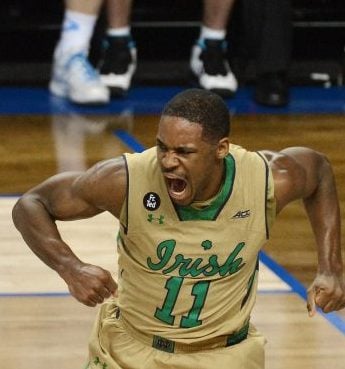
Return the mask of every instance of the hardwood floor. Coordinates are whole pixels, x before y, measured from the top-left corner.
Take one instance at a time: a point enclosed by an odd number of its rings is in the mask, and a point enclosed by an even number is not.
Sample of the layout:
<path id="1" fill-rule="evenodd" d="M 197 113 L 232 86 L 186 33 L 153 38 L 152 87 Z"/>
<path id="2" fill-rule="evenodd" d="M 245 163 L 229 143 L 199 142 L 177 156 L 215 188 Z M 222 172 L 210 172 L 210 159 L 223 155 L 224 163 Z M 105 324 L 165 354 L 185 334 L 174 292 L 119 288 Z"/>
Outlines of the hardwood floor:
<path id="1" fill-rule="evenodd" d="M 7 333 L 0 336 L 0 349 L 1 367 L 5 369 L 25 369 L 29 368 L 42 369 L 68 369 L 83 368 L 87 360 L 87 348 L 88 336 L 97 310 L 80 305 L 70 297 L 20 297 L 0 298 L 0 330 Z M 290 294 L 259 294 L 253 320 L 258 328 L 264 333 L 268 341 L 266 345 L 266 369 L 289 369 L 293 368 L 314 369 L 330 368 L 335 369 L 344 369 L 345 356 L 344 351 L 345 337 L 327 323 L 321 316 L 317 316 L 312 319 L 308 318 L 305 312 L 303 301 L 294 295 Z"/>

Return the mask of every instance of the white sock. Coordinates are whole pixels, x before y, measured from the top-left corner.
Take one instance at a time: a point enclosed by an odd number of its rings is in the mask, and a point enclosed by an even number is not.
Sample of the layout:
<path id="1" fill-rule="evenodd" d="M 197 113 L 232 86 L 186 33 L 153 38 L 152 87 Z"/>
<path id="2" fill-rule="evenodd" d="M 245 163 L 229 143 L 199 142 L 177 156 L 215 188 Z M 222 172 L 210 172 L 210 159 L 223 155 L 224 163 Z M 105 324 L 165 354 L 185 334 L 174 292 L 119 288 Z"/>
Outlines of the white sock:
<path id="1" fill-rule="evenodd" d="M 130 35 L 130 27 L 128 26 L 124 27 L 116 28 L 108 28 L 107 31 L 107 35 L 110 36 L 115 36 L 119 37 L 128 36 Z"/>
<path id="2" fill-rule="evenodd" d="M 226 34 L 226 30 L 222 30 L 214 29 L 202 25 L 201 29 L 200 30 L 200 39 L 215 39 L 220 40 L 225 39 Z"/>
<path id="3" fill-rule="evenodd" d="M 92 37 L 96 21 L 98 16 L 94 15 L 86 14 L 69 10 L 66 10 L 64 16 L 60 38 L 56 48 L 56 53 L 66 54 L 73 54 L 81 52 L 87 54 L 89 49 L 91 37 Z"/>

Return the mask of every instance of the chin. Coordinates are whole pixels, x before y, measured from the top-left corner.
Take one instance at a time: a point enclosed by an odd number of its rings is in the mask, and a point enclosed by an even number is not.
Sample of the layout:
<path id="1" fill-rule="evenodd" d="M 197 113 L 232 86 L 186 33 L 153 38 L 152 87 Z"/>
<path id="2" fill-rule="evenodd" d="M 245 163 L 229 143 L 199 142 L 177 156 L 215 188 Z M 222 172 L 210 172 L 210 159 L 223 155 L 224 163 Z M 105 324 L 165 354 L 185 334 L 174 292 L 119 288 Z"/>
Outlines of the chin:
<path id="1" fill-rule="evenodd" d="M 193 201 L 187 198 L 181 198 L 171 197 L 172 202 L 176 205 L 181 206 L 186 206 L 190 205 Z"/>

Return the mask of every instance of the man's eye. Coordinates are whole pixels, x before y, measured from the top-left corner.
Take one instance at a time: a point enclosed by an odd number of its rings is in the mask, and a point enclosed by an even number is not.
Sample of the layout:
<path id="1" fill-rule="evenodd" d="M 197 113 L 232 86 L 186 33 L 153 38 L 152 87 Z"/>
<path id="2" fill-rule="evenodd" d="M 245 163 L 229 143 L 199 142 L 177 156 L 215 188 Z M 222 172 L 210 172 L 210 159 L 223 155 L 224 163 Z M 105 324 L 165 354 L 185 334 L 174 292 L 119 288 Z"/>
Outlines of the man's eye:
<path id="1" fill-rule="evenodd" d="M 176 151 L 179 152 L 177 153 L 184 155 L 188 155 L 193 153 L 194 152 L 188 149 L 181 149 Z"/>
<path id="2" fill-rule="evenodd" d="M 187 156 L 191 154 L 192 152 L 185 150 L 180 150 L 176 152 L 180 155 Z"/>
<path id="3" fill-rule="evenodd" d="M 157 144 L 159 145 L 158 146 L 159 150 L 163 152 L 167 151 L 166 147 L 162 145 Z"/>

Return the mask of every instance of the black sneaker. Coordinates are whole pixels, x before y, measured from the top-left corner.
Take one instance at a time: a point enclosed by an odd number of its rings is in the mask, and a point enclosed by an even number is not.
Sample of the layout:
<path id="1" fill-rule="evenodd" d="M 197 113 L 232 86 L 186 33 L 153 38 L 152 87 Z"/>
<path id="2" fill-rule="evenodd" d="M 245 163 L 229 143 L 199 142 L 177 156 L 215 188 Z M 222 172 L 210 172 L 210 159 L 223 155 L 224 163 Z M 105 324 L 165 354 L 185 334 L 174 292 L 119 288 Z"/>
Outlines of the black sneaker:
<path id="1" fill-rule="evenodd" d="M 213 91 L 224 97 L 228 97 L 233 96 L 237 89 L 238 84 L 236 79 L 230 68 L 226 55 L 227 46 L 225 40 L 199 39 L 197 43 L 193 46 L 190 61 L 190 67 L 193 74 L 198 79 L 199 85 L 202 88 Z"/>
<path id="2" fill-rule="evenodd" d="M 110 89 L 112 96 L 124 96 L 130 87 L 133 75 L 136 69 L 137 59 L 137 52 L 135 44 L 130 36 L 121 37 L 113 36 L 107 36 L 104 42 L 103 47 L 102 58 L 99 65 L 100 73 L 102 82 Z"/>

